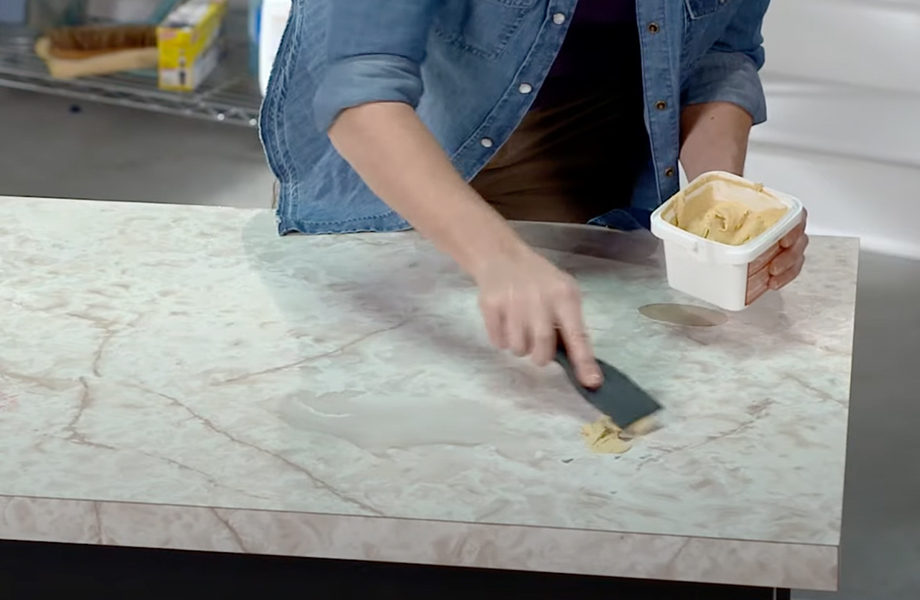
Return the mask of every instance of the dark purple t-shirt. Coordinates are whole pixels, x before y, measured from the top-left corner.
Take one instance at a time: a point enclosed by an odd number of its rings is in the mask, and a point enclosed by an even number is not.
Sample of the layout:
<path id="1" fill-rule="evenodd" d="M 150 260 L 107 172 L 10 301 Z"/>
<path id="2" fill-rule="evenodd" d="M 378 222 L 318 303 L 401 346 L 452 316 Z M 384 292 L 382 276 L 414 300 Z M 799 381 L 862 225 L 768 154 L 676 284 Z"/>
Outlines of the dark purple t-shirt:
<path id="1" fill-rule="evenodd" d="M 636 25 L 636 0 L 579 0 L 564 43 L 533 106 L 543 108 L 565 101 L 570 95 L 567 91 L 584 84 L 604 78 L 603 66 L 616 61 L 616 52 L 622 47 L 624 30 Z M 631 41 L 635 36 L 629 35 Z"/>

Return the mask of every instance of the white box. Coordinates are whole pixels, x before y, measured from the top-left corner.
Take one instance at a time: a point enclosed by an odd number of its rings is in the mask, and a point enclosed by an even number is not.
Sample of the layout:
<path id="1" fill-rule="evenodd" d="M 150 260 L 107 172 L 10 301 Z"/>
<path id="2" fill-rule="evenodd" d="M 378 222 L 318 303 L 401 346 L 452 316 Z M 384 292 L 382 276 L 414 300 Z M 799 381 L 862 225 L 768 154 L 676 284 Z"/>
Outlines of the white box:
<path id="1" fill-rule="evenodd" d="M 804 210 L 801 202 L 796 198 L 726 172 L 711 172 L 699 176 L 657 209 L 651 216 L 651 232 L 664 242 L 667 275 L 669 285 L 677 290 L 730 311 L 740 311 L 747 307 L 748 265 L 768 250 L 801 222 Z M 701 238 L 672 224 L 673 212 L 677 199 L 681 197 L 688 198 L 715 185 L 721 186 L 720 195 L 727 201 L 738 201 L 756 209 L 772 207 L 778 202 L 789 209 L 784 216 L 764 233 L 742 245 L 733 246 Z"/>
<path id="2" fill-rule="evenodd" d="M 292 0 L 263 0 L 262 10 L 260 20 L 259 43 L 259 83 L 262 96 L 266 95 L 269 79 L 278 50 L 292 10 Z"/>

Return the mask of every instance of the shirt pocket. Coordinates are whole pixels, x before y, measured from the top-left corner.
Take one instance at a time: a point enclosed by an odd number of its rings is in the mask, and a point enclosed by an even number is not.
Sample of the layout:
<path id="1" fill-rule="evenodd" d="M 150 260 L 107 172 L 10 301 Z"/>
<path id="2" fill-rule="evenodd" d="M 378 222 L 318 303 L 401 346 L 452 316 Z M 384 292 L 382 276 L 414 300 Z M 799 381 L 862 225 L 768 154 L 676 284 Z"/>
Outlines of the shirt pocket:
<path id="1" fill-rule="evenodd" d="M 436 35 L 450 44 L 468 53 L 490 60 L 497 59 L 502 53 L 518 31 L 527 13 L 534 8 L 538 0 L 444 0 L 434 20 L 433 30 Z"/>
<path id="2" fill-rule="evenodd" d="M 712 15 L 727 6 L 743 0 L 685 0 L 685 3 L 688 15 L 691 20 L 695 20 Z"/>
<path id="3" fill-rule="evenodd" d="M 707 53 L 725 32 L 743 0 L 685 0 L 685 18 L 684 35 L 682 47 L 682 66 L 691 68 L 701 57 Z"/>

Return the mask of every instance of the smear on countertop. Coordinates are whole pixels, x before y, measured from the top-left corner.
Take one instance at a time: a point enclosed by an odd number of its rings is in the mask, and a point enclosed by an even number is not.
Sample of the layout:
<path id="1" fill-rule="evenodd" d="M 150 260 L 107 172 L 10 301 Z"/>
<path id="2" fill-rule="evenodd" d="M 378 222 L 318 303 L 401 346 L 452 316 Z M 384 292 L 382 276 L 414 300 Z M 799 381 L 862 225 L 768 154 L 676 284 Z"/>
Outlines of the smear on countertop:
<path id="1" fill-rule="evenodd" d="M 728 317 L 725 313 L 704 307 L 686 304 L 672 304 L 660 303 L 642 306 L 638 310 L 644 317 L 663 323 L 685 327 L 710 327 L 722 325 L 728 321 Z"/>
<path id="2" fill-rule="evenodd" d="M 582 434 L 588 447 L 592 452 L 606 454 L 622 454 L 628 451 L 632 446 L 632 439 L 650 432 L 655 428 L 655 419 L 647 417 L 638 421 L 625 430 L 616 425 L 607 415 L 595 421 L 582 427 Z"/>

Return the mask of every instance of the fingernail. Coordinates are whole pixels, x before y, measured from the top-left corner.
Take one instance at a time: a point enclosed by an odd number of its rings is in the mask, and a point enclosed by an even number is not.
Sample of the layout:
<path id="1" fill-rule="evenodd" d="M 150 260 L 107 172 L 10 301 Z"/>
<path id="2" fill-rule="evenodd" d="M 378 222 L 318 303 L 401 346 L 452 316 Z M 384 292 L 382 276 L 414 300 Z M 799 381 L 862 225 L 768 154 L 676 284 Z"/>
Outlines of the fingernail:
<path id="1" fill-rule="evenodd" d="M 599 372 L 595 372 L 588 375 L 587 380 L 587 384 L 591 387 L 598 387 L 602 384 L 603 380 L 601 375 Z"/>

